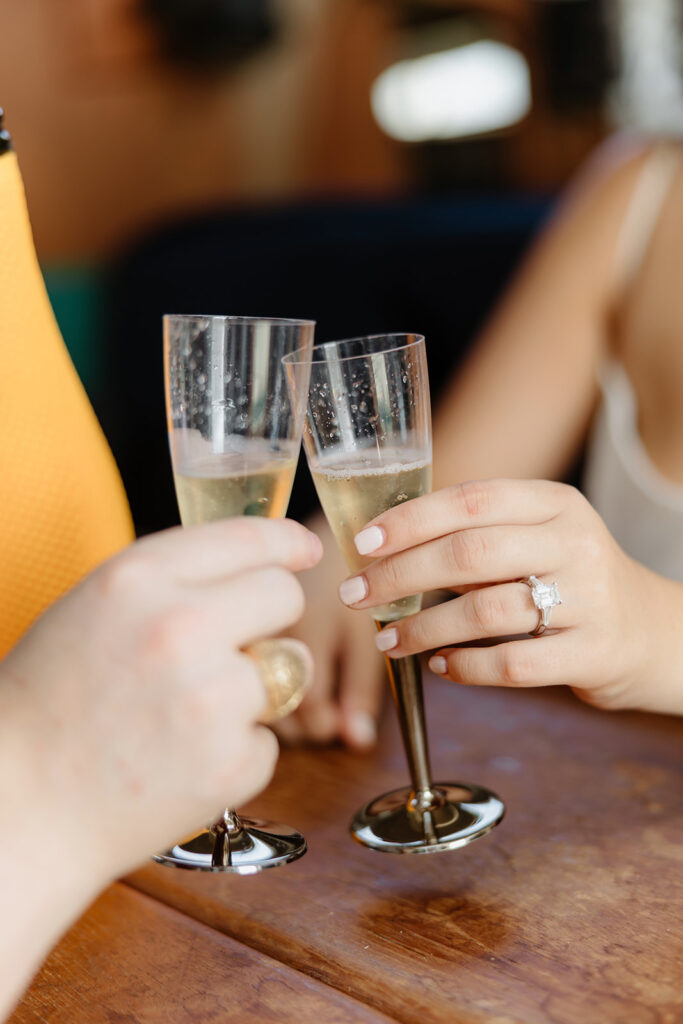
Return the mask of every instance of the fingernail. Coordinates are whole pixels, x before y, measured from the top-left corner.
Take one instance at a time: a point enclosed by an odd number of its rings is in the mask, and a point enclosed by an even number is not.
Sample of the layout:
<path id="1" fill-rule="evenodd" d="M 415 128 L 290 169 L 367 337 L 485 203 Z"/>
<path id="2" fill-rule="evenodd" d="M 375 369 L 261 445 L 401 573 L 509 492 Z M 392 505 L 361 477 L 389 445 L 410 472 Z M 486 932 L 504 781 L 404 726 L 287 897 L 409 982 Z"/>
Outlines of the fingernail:
<path id="1" fill-rule="evenodd" d="M 369 747 L 375 744 L 377 737 L 377 730 L 374 720 L 370 714 L 366 712 L 356 712 L 350 718 L 348 725 L 349 734 L 353 742 L 360 747 Z"/>
<path id="2" fill-rule="evenodd" d="M 360 531 L 354 538 L 354 543 L 359 554 L 363 555 L 367 555 L 379 549 L 384 543 L 386 539 L 385 531 L 381 527 L 373 526 Z"/>
<path id="3" fill-rule="evenodd" d="M 398 629 L 391 627 L 379 632 L 375 637 L 375 642 L 378 649 L 384 652 L 388 651 L 397 646 L 399 639 Z"/>
<path id="4" fill-rule="evenodd" d="M 438 675 L 442 675 L 446 674 L 448 667 L 446 659 L 442 656 L 436 655 L 429 659 L 428 664 L 429 669 L 434 673 Z"/>
<path id="5" fill-rule="evenodd" d="M 367 596 L 368 590 L 367 582 L 364 576 L 356 576 L 342 582 L 339 588 L 339 596 L 343 603 L 347 605 L 354 605 L 361 601 Z"/>

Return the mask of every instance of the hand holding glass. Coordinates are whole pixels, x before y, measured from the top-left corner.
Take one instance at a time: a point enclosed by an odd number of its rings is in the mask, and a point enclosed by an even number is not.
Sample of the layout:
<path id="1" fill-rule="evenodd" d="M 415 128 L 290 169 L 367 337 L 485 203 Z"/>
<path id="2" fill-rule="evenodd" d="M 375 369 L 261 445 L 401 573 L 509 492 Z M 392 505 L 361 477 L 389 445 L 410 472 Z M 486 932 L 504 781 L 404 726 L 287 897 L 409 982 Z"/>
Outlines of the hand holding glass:
<path id="1" fill-rule="evenodd" d="M 305 398 L 291 400 L 282 365 L 284 355 L 298 349 L 311 352 L 315 324 L 311 321 L 212 316 L 165 316 L 164 321 L 164 353 L 169 439 L 177 498 L 183 526 L 242 514 L 282 518 L 286 512 L 299 454 Z M 298 858 L 307 850 L 304 836 L 288 827 L 240 818 L 228 808 L 217 822 L 155 858 L 165 864 L 203 870 L 251 873 Z M 274 640 L 254 644 L 249 650 L 264 672 L 282 673 L 291 669 L 291 655 Z"/>
<path id="2" fill-rule="evenodd" d="M 371 519 L 390 508 L 431 490 L 431 423 L 425 342 L 420 335 L 383 335 L 357 338 L 315 346 L 310 353 L 296 352 L 285 357 L 289 385 L 296 402 L 303 393 L 309 395 L 303 440 L 309 465 L 325 515 L 352 571 L 360 571 L 369 562 L 356 551 L 353 538 Z M 455 849 L 486 833 L 502 819 L 504 808 L 498 797 L 481 787 L 463 783 L 431 783 L 419 658 L 413 656 L 387 660 L 412 785 L 384 794 L 359 811 L 351 823 L 352 834 L 360 843 L 385 852 L 424 853 Z M 378 627 L 421 610 L 421 594 L 371 609 Z"/>

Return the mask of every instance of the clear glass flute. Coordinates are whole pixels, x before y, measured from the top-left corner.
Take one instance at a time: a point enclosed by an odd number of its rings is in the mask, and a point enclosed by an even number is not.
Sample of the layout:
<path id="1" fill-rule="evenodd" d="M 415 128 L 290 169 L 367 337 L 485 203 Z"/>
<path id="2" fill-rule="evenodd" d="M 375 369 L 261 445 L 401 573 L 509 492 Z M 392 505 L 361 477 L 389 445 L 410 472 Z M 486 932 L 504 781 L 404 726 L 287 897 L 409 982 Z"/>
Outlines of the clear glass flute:
<path id="1" fill-rule="evenodd" d="M 314 321 L 242 317 L 169 315 L 164 317 L 164 360 L 169 440 L 177 499 L 183 525 L 241 515 L 280 517 L 286 514 L 300 448 L 306 394 L 294 399 L 287 386 L 282 361 L 287 352 L 312 350 Z M 306 851 L 306 842 L 302 834 L 287 826 L 241 818 L 230 808 L 215 822 L 155 857 L 159 862 L 185 868 L 249 874 L 296 859 Z M 267 640 L 248 648 L 256 660 L 277 658 L 277 641 Z M 282 670 L 283 654 L 277 670 Z"/>
<path id="2" fill-rule="evenodd" d="M 425 339 L 408 333 L 355 338 L 316 346 L 309 352 L 296 352 L 284 358 L 289 386 L 296 400 L 305 389 L 309 392 L 303 439 L 309 466 L 326 517 L 351 571 L 360 571 L 370 560 L 359 555 L 352 539 L 373 517 L 403 502 L 429 492 L 431 485 L 431 422 Z M 384 852 L 427 853 L 458 848 L 486 833 L 501 820 L 505 807 L 496 795 L 479 786 L 465 783 L 432 782 L 425 721 L 420 660 L 415 656 L 386 660 L 412 784 L 380 796 L 361 809 L 351 821 L 352 836 L 364 845 Z M 371 610 L 378 627 L 420 611 L 422 595 L 414 595 Z"/>

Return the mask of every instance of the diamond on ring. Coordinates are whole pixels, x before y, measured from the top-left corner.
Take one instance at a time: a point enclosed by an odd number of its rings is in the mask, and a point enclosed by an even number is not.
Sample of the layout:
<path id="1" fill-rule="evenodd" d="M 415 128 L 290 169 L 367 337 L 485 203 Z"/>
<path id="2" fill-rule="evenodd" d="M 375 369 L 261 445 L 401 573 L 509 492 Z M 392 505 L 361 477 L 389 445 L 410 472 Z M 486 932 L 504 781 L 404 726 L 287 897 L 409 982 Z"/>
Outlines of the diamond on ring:
<path id="1" fill-rule="evenodd" d="M 530 587 L 533 602 L 539 613 L 538 625 L 530 633 L 531 637 L 540 635 L 548 628 L 550 621 L 550 615 L 552 608 L 563 603 L 556 582 L 549 584 L 544 583 L 535 576 L 532 575 L 522 581 Z"/>

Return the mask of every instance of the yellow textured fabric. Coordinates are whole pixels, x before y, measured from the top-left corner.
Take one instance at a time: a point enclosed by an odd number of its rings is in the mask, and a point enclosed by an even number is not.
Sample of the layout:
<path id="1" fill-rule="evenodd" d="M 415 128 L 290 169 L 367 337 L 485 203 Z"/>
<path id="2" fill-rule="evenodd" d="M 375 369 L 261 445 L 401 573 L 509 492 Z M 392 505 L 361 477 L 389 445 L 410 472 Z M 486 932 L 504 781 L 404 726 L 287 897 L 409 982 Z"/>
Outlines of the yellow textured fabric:
<path id="1" fill-rule="evenodd" d="M 116 465 L 65 347 L 51 309 L 35 253 L 20 172 L 15 153 L 0 155 L 0 657 L 6 652 L 36 618 L 50 604 L 89 571 L 134 538 L 128 506 Z"/>

